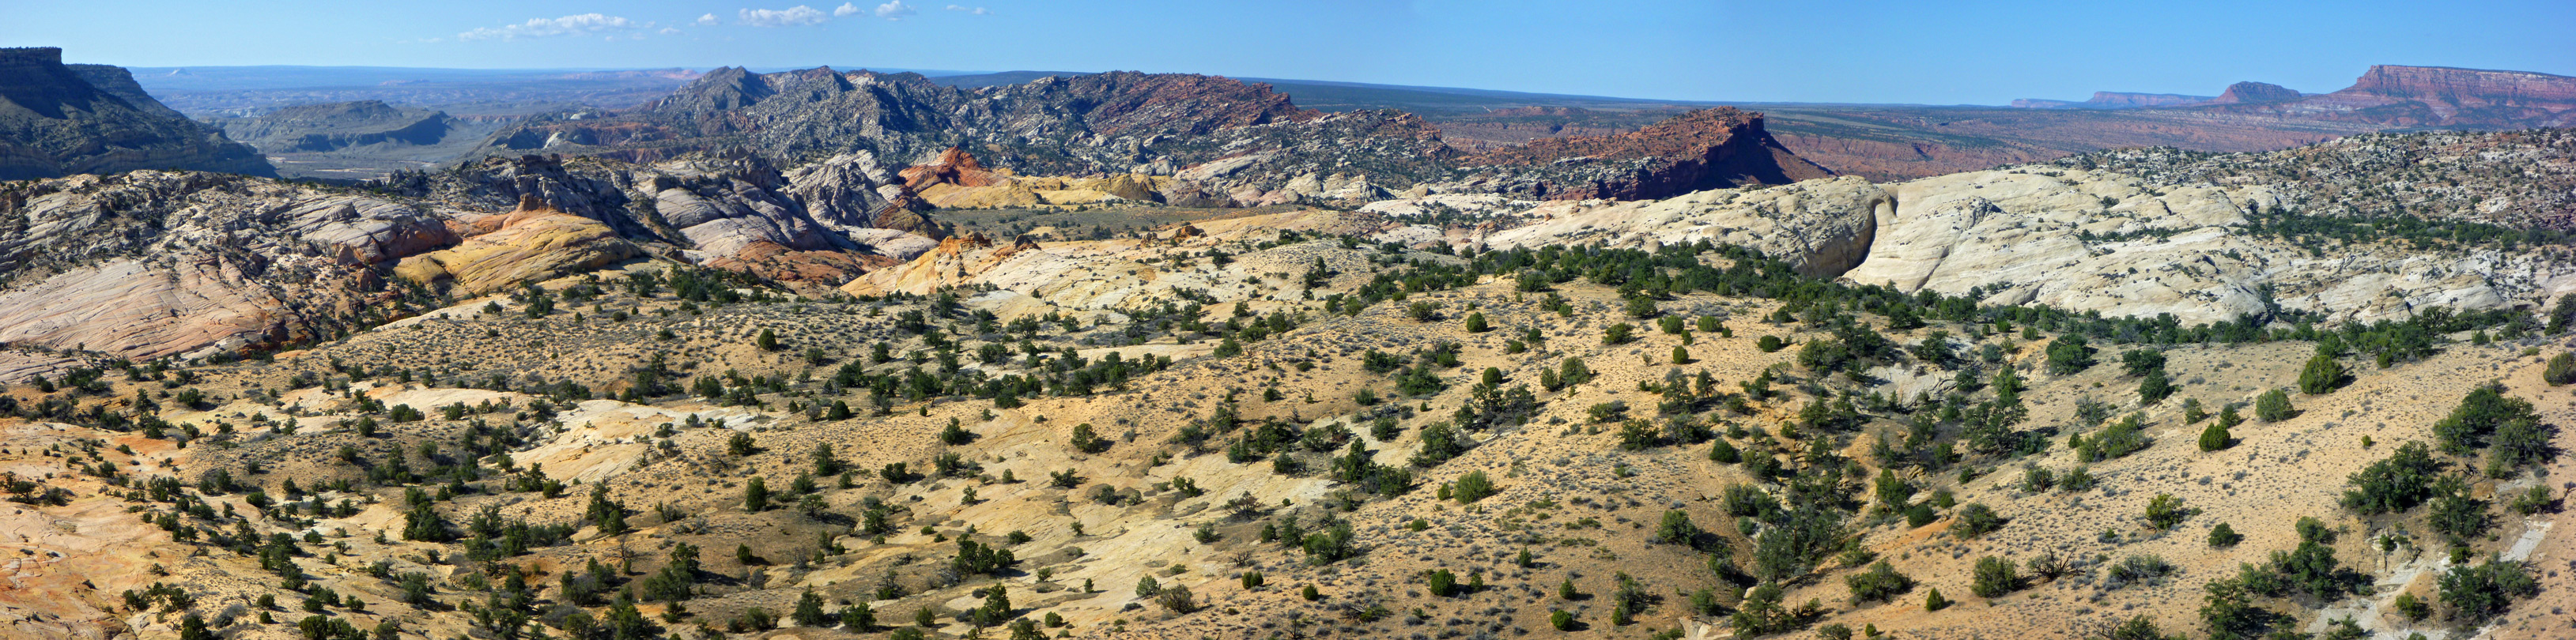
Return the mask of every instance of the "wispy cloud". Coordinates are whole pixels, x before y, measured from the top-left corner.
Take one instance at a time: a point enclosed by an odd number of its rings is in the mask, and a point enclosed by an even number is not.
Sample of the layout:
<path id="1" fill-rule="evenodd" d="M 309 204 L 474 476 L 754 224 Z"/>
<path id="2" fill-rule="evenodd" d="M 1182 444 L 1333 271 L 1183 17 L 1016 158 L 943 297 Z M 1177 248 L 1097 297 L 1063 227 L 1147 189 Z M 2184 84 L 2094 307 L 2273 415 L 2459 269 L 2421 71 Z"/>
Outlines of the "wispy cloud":
<path id="1" fill-rule="evenodd" d="M 986 7 L 970 7 L 952 4 L 946 6 L 945 9 L 951 11 L 967 12 L 976 15 L 987 15 L 991 13 Z"/>
<path id="2" fill-rule="evenodd" d="M 738 18 L 741 23 L 757 27 L 778 27 L 819 24 L 828 20 L 828 16 L 822 11 L 806 5 L 798 5 L 784 10 L 758 9 L 742 9 L 738 11 Z"/>
<path id="3" fill-rule="evenodd" d="M 852 3 L 845 3 L 834 9 L 833 14 L 836 17 L 845 17 L 863 12 L 864 10 Z"/>
<path id="4" fill-rule="evenodd" d="M 677 35 L 683 33 L 682 30 L 671 27 L 665 27 L 658 32 L 662 35 Z"/>
<path id="5" fill-rule="evenodd" d="M 512 40 L 527 38 L 590 34 L 630 30 L 649 26 L 649 23 L 638 23 L 623 17 L 610 16 L 598 13 L 589 13 L 548 19 L 542 18 L 531 19 L 522 23 L 505 25 L 497 28 L 479 28 L 458 34 L 458 40 Z"/>
<path id="6" fill-rule="evenodd" d="M 905 17 L 917 14 L 917 10 L 899 0 L 892 0 L 875 7 L 873 11 L 876 16 L 890 20 L 899 20 Z"/>
<path id="7" fill-rule="evenodd" d="M 695 20 L 694 24 L 698 26 L 713 26 L 719 24 L 719 20 L 713 13 L 709 13 L 703 15 Z"/>

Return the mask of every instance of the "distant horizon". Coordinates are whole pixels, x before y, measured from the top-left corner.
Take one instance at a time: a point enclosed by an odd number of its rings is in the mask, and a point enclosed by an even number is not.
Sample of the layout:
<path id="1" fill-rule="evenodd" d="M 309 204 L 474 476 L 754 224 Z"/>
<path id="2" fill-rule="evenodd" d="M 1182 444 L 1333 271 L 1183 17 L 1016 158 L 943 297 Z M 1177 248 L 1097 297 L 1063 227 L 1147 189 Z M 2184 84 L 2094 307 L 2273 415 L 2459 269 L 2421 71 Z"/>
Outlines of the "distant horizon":
<path id="1" fill-rule="evenodd" d="M 281 66 L 472 69 L 808 68 L 829 60 L 864 60 L 886 69 L 1110 69 L 1333 81 L 1688 102 L 1969 105 L 2088 96 L 2096 91 L 2206 95 L 2239 81 L 2265 82 L 2313 93 L 2342 88 L 2371 63 L 2576 74 L 2576 47 L 2565 46 L 2564 25 L 2576 23 L 2576 3 L 2535 0 L 2475 0 L 2435 9 L 2389 0 L 2328 4 L 2189 1 L 2149 4 L 2071 4 L 2028 0 L 1965 4 L 1825 0 L 1790 5 L 1729 0 L 1643 0 L 1575 6 L 1514 0 L 1325 0 L 1291 5 L 1138 0 L 1106 5 L 1011 0 L 939 5 L 892 1 L 812 4 L 786 0 L 631 0 L 613 5 L 577 0 L 459 0 L 443 3 L 340 3 L 317 0 L 273 0 L 248 7 L 148 0 L 112 12 L 76 3 L 22 3 L 0 27 L 0 43 L 64 47 L 70 60 L 146 68 Z"/>
<path id="2" fill-rule="evenodd" d="M 799 66 L 679 65 L 645 67 L 431 67 L 421 66 L 273 64 L 245 65 L 121 66 L 137 73 L 138 78 L 167 76 L 167 72 L 191 69 L 290 69 L 505 73 L 583 73 L 676 70 L 703 73 L 736 66 L 764 74 L 826 67 L 845 72 L 862 70 L 883 73 L 916 73 L 932 78 L 1027 73 L 1086 75 L 1136 70 L 1087 71 L 1031 69 L 985 70 L 924 69 L 826 63 Z M 1549 93 L 1496 88 L 1440 85 L 1407 85 L 1320 78 L 1277 78 L 1183 71 L 1144 72 L 1206 75 L 1260 83 L 1285 82 L 1324 84 L 1329 83 L 1378 88 L 1409 89 L 1442 89 L 1521 93 L 1546 97 L 1594 98 L 1668 104 L 1820 105 L 1939 107 L 2008 107 L 2017 100 L 2045 100 L 2080 103 L 2099 93 L 2184 96 L 2217 96 L 2224 92 L 2226 84 L 2204 92 L 2139 91 L 2114 88 L 2095 89 L 2071 96 L 2024 96 L 1997 103 L 1851 102 L 1811 100 L 1674 99 L 1612 95 Z M 2353 75 L 2355 82 L 2372 67 L 2393 66 L 2501 73 L 2526 73 L 2559 77 L 2576 77 L 2544 71 L 2387 63 L 2373 63 Z M 2350 87 L 2350 82 L 2325 90 L 2291 88 L 2307 95 L 2320 95 Z M 65 51 L 66 64 L 98 64 L 71 59 L 72 52 Z M 317 87 L 334 85 L 295 85 Z"/>

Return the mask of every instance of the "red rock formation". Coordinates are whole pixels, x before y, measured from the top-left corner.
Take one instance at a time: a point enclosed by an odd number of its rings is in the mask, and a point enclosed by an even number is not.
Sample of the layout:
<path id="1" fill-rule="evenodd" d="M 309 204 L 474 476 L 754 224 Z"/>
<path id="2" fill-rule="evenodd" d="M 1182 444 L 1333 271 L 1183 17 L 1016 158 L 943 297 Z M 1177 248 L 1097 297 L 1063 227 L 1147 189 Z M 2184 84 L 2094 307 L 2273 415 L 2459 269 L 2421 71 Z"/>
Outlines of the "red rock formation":
<path id="1" fill-rule="evenodd" d="M 1645 168 L 1632 174 L 1589 179 L 1581 183 L 1542 184 L 1539 193 L 1527 194 L 1548 199 L 1650 199 L 1701 190 L 1756 184 L 1780 184 L 1830 176 L 1834 173 L 1787 150 L 1762 129 L 1763 115 L 1727 107 L 1691 111 L 1637 131 L 1604 136 L 1553 138 L 1487 152 L 1467 159 L 1469 165 L 1523 166 L 1547 165 L 1581 157 L 1596 160 L 1644 160 Z"/>
<path id="2" fill-rule="evenodd" d="M 2366 123 L 2394 127 L 2486 128 L 2491 129 L 2576 126 L 2576 77 L 2527 72 L 2391 65 L 2374 65 L 2351 86 L 2329 94 L 2261 104 L 2219 105 L 2223 109 L 2244 113 L 2262 113 L 2295 118 Z"/>
<path id="3" fill-rule="evenodd" d="M 933 163 L 912 166 L 901 170 L 899 175 L 907 189 L 917 192 L 939 184 L 947 184 L 965 187 L 991 186 L 1000 183 L 1000 176 L 986 169 L 970 154 L 958 147 L 950 147 Z"/>

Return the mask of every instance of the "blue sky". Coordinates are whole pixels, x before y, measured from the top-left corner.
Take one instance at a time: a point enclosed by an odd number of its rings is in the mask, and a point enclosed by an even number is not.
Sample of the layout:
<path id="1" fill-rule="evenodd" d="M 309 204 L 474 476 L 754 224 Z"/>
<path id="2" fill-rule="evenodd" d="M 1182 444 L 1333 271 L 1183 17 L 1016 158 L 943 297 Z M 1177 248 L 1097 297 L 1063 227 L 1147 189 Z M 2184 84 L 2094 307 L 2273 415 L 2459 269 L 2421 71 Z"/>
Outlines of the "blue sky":
<path id="1" fill-rule="evenodd" d="M 64 46 L 68 60 L 136 66 L 291 65 L 507 68 L 798 67 L 1185 72 L 1695 100 L 1879 102 L 1998 104 L 2020 97 L 2082 98 L 2097 90 L 2214 94 L 2233 81 L 2258 79 L 2313 93 L 2339 89 L 2374 63 L 2494 68 L 2576 75 L 2576 1 L 2343 2 L 1881 2 L 1302 0 L 1292 2 L 997 0 L 807 3 L 768 0 L 488 1 L 81 2 L 0 0 L 0 46 Z"/>

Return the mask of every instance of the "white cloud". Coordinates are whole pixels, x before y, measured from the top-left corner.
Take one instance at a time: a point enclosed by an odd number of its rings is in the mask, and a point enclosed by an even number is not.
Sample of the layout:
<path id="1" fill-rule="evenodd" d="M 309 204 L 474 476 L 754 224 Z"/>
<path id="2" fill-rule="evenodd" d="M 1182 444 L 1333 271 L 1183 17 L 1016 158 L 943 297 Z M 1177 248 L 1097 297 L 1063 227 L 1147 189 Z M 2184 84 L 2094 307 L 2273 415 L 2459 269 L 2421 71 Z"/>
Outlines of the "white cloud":
<path id="1" fill-rule="evenodd" d="M 899 0 L 891 0 L 875 7 L 873 11 L 876 16 L 890 20 L 899 20 L 905 17 L 917 14 L 916 9 Z"/>
<path id="2" fill-rule="evenodd" d="M 539 18 L 495 28 L 479 28 L 458 34 L 459 40 L 512 40 L 524 38 L 576 35 L 629 30 L 644 26 L 626 18 L 592 13 L 548 19 Z"/>
<path id="3" fill-rule="evenodd" d="M 682 31 L 676 28 L 669 27 L 665 27 L 658 32 L 662 35 L 677 35 L 682 33 Z"/>
<path id="4" fill-rule="evenodd" d="M 713 13 L 707 13 L 696 19 L 695 24 L 699 26 L 713 26 L 719 24 L 719 20 Z"/>
<path id="5" fill-rule="evenodd" d="M 952 4 L 945 7 L 946 10 L 953 11 L 967 12 L 976 15 L 987 15 L 991 12 L 986 8 L 982 7 L 969 7 Z"/>
<path id="6" fill-rule="evenodd" d="M 743 9 L 738 11 L 739 21 L 746 25 L 758 27 L 777 27 L 819 24 L 829 19 L 824 12 L 805 5 L 798 5 L 784 10 L 756 9 Z"/>
<path id="7" fill-rule="evenodd" d="M 836 17 L 844 17 L 859 13 L 864 10 L 851 3 L 845 3 L 834 9 L 833 14 Z"/>

